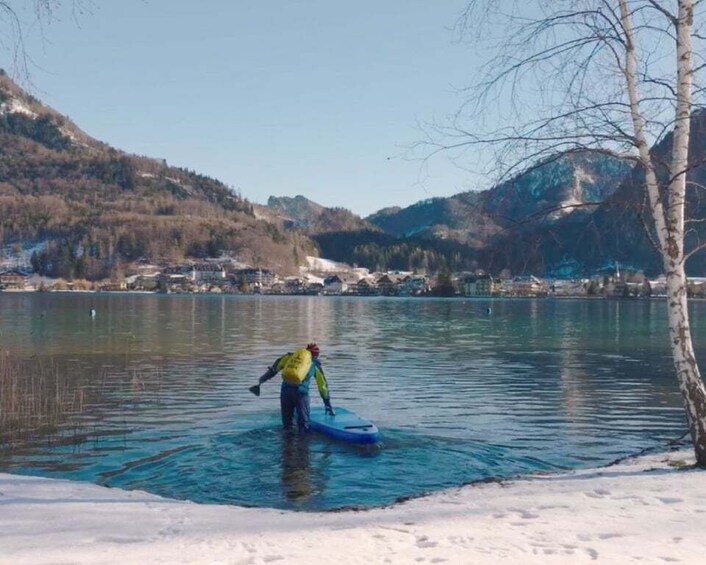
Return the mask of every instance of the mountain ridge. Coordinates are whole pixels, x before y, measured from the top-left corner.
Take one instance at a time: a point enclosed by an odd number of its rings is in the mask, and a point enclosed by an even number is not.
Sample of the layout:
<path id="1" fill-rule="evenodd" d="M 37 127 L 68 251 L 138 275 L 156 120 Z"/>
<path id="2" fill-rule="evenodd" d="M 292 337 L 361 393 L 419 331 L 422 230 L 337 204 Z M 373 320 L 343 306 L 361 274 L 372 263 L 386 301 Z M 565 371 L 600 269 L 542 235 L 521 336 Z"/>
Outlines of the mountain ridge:
<path id="1" fill-rule="evenodd" d="M 44 241 L 48 244 L 35 260 L 35 267 L 42 274 L 67 278 L 103 278 L 117 275 L 131 262 L 141 259 L 157 262 L 175 262 L 229 253 L 245 262 L 256 263 L 288 273 L 297 272 L 298 258 L 315 252 L 315 244 L 305 237 L 291 237 L 278 222 L 257 218 L 252 204 L 218 180 L 181 168 L 171 167 L 162 160 L 125 153 L 90 137 L 65 117 L 27 94 L 4 73 L 0 74 L 0 244 L 24 241 Z"/>
<path id="2" fill-rule="evenodd" d="M 296 274 L 304 257 L 322 254 L 334 260 L 372 268 L 439 271 L 484 269 L 493 272 L 546 274 L 558 265 L 575 264 L 575 273 L 605 261 L 637 258 L 638 267 L 655 268 L 655 254 L 646 249 L 646 236 L 636 227 L 639 174 L 624 161 L 587 151 L 555 156 L 488 190 L 427 199 L 406 207 L 392 206 L 363 218 L 344 208 L 322 206 L 300 194 L 294 197 L 270 197 L 266 206 L 251 203 L 222 182 L 187 169 L 169 166 L 164 160 L 125 153 L 89 136 L 70 120 L 19 88 L 5 73 L 0 73 L 0 246 L 21 242 L 42 242 L 32 262 L 37 272 L 51 276 L 96 278 L 117 276 L 137 260 L 171 263 L 230 254 L 243 262 L 289 274 Z M 698 115 L 692 138 L 695 160 L 706 154 L 706 117 Z M 690 170 L 690 181 L 706 184 L 706 169 L 701 165 Z M 706 211 L 693 189 L 689 195 L 701 215 Z M 703 252 L 691 265 L 706 272 Z M 689 238 L 701 238 L 698 226 Z"/>

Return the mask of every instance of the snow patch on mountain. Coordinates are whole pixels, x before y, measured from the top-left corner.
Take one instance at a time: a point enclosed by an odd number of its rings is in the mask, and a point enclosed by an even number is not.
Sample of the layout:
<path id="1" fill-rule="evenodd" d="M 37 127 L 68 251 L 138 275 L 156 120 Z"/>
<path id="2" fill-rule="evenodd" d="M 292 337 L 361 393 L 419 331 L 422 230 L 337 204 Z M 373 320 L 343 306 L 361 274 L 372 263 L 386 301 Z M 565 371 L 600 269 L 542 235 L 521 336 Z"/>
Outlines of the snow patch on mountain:
<path id="1" fill-rule="evenodd" d="M 306 256 L 307 264 L 306 268 L 310 271 L 315 272 L 338 272 L 351 270 L 351 266 L 345 263 L 337 262 L 332 260 L 311 256 Z"/>
<path id="2" fill-rule="evenodd" d="M 37 242 L 5 245 L 0 248 L 0 270 L 18 269 L 24 271 L 32 271 L 31 260 L 32 254 L 36 252 L 38 253 L 46 249 L 48 244 L 48 240 Z"/>
<path id="3" fill-rule="evenodd" d="M 590 184 L 595 182 L 594 176 L 580 166 L 574 170 L 574 180 L 572 188 L 568 191 L 568 196 L 557 204 L 557 209 L 547 217 L 551 220 L 557 220 L 572 213 L 578 208 L 585 205 L 587 199 L 585 193 L 584 188 L 585 184 Z"/>
<path id="4" fill-rule="evenodd" d="M 9 113 L 17 113 L 24 114 L 32 118 L 37 118 L 38 114 L 30 109 L 30 108 L 21 101 L 13 97 L 10 98 L 10 99 L 0 104 L 0 115 L 5 115 Z"/>
<path id="5" fill-rule="evenodd" d="M 60 127 L 59 130 L 62 135 L 70 140 L 73 143 L 78 145 L 79 141 L 75 134 L 69 129 L 65 127 Z M 81 145 L 88 147 L 86 143 Z"/>

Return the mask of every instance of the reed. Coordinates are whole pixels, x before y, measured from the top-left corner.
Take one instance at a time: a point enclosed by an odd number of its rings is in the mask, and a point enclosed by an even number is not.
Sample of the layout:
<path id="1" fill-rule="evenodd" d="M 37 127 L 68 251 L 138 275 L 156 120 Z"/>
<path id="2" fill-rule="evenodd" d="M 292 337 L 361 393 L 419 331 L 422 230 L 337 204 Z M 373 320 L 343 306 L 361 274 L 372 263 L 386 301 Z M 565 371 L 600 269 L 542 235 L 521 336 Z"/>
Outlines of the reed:
<path id="1" fill-rule="evenodd" d="M 159 402 L 162 393 L 163 371 L 161 366 L 142 366 L 126 355 L 117 366 L 108 364 L 105 368 L 99 369 L 74 362 L 59 361 L 55 358 L 38 356 L 26 357 L 0 350 L 0 448 L 20 448 L 40 438 L 46 438 L 50 441 L 71 441 L 85 435 L 85 426 L 91 419 L 100 419 L 104 409 L 117 406 L 131 411 L 144 402 Z"/>
<path id="2" fill-rule="evenodd" d="M 77 386 L 75 381 L 66 377 L 66 373 L 54 359 L 35 357 L 25 358 L 4 353 L 0 355 L 0 445 L 14 446 L 37 434 L 55 433 L 65 424 L 69 416 L 82 413 L 86 405 L 88 394 L 85 386 Z"/>

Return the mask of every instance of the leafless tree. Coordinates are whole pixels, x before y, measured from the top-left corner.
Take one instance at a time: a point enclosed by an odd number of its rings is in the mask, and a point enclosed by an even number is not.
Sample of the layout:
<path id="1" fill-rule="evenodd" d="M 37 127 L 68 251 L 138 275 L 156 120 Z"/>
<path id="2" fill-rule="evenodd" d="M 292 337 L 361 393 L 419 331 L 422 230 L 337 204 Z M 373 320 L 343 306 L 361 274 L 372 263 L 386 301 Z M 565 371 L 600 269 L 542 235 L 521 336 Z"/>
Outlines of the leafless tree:
<path id="1" fill-rule="evenodd" d="M 16 0 L 14 1 L 0 1 L 0 49 L 10 54 L 11 67 L 8 71 L 22 82 L 28 82 L 30 75 L 30 59 L 26 45 L 25 38 L 29 29 L 39 28 L 40 35 L 44 38 L 44 28 L 55 19 L 60 11 L 65 8 L 74 19 L 81 13 L 90 7 L 90 0 Z"/>
<path id="2" fill-rule="evenodd" d="M 686 201 L 687 174 L 694 165 L 688 152 L 694 107 L 704 102 L 706 91 L 699 80 L 705 69 L 702 28 L 706 16 L 701 0 L 539 0 L 519 2 L 507 0 L 472 0 L 459 21 L 459 28 L 477 49 L 491 47 L 481 78 L 466 90 L 466 102 L 448 123 L 436 126 L 432 142 L 434 151 L 472 153 L 475 159 L 481 150 L 492 156 L 491 162 L 511 176 L 539 161 L 564 153 L 591 150 L 630 159 L 643 170 L 647 221 L 652 240 L 661 257 L 668 290 L 667 300 L 671 350 L 698 464 L 706 468 L 706 392 L 694 352 L 687 305 L 686 259 L 704 245 L 685 250 L 685 234 L 690 222 L 703 222 L 704 218 L 689 218 Z M 663 159 L 649 149 L 666 137 L 671 137 L 671 153 Z"/>

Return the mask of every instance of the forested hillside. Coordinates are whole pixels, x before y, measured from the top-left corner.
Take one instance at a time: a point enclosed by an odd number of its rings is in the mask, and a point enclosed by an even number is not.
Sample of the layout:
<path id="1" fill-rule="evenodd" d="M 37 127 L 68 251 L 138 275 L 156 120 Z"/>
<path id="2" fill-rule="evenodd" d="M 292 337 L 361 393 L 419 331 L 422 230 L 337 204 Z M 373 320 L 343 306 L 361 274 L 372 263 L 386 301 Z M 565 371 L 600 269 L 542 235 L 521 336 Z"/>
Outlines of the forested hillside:
<path id="1" fill-rule="evenodd" d="M 302 195 L 298 195 L 294 197 L 281 197 L 269 196 L 267 207 L 278 213 L 281 219 L 287 227 L 301 229 L 314 234 L 329 232 L 359 231 L 363 230 L 378 231 L 376 227 L 345 208 L 337 207 L 326 207 L 314 202 Z"/>
<path id="2" fill-rule="evenodd" d="M 256 219 L 251 204 L 221 182 L 185 169 L 171 167 L 162 161 L 123 153 L 87 136 L 69 120 L 25 93 L 3 73 L 0 77 L 0 244 L 36 242 L 40 249 L 32 263 L 41 274 L 71 278 L 104 278 L 120 270 L 129 262 L 141 259 L 157 262 L 170 262 L 229 253 L 247 262 L 253 262 L 285 272 L 294 271 L 299 258 L 313 251 L 310 240 L 299 237 L 294 239 L 276 224 Z"/>
<path id="3" fill-rule="evenodd" d="M 459 271 L 478 268 L 477 250 L 463 243 L 451 240 L 416 237 L 399 237 L 377 231 L 364 230 L 351 232 L 330 232 L 311 235 L 320 248 L 322 256 L 377 271 L 394 270 L 419 270 L 430 273 Z"/>
<path id="4" fill-rule="evenodd" d="M 387 233 L 368 219 L 363 219 L 344 208 L 327 208 L 302 196 L 292 197 L 269 197 L 268 208 L 279 214 L 288 230 L 308 235 L 318 246 L 322 256 L 342 262 L 378 271 L 393 270 L 421 270 L 427 272 L 446 272 L 476 268 L 478 263 L 474 260 L 478 251 L 467 241 L 458 241 L 453 238 L 440 237 L 440 233 L 426 233 L 422 230 L 415 234 L 412 228 L 411 234 Z M 461 221 L 470 226 L 474 223 L 474 216 L 470 215 Z"/>
<path id="5" fill-rule="evenodd" d="M 364 219 L 347 210 L 322 206 L 303 197 L 271 197 L 267 207 L 255 206 L 218 180 L 148 157 L 127 154 L 88 136 L 69 120 L 19 88 L 4 73 L 0 73 L 0 246 L 32 246 L 37 249 L 31 262 L 36 272 L 57 277 L 98 279 L 122 274 L 135 260 L 167 264 L 229 254 L 244 262 L 287 274 L 294 273 L 307 255 L 317 255 L 373 269 L 423 270 L 431 272 L 483 269 L 495 274 L 506 269 L 515 274 L 568 272 L 579 273 L 616 260 L 652 272 L 658 267 L 641 219 L 640 171 L 631 171 L 627 162 L 600 154 L 580 152 L 539 163 L 522 174 L 487 191 L 462 193 L 446 198 L 432 198 L 405 208 L 386 208 Z M 704 112 L 697 112 L 694 117 L 689 202 L 693 217 L 703 217 L 701 191 L 704 184 Z M 691 224 L 687 238 L 692 248 L 704 240 L 702 224 Z M 690 274 L 706 273 L 704 252 L 689 259 Z M 654 151 L 668 151 L 671 137 L 667 135 Z"/>
<path id="6" fill-rule="evenodd" d="M 575 274 L 618 263 L 624 267 L 631 267 L 655 275 L 661 271 L 662 265 L 646 229 L 651 224 L 646 207 L 644 188 L 644 171 L 635 167 L 593 212 L 567 215 L 554 222 L 526 222 L 520 229 L 503 231 L 490 240 L 478 260 L 496 273 L 505 268 L 518 272 Z M 706 216 L 706 206 L 703 196 L 703 188 L 706 184 L 706 114 L 703 110 L 693 113 L 690 147 L 690 168 L 687 175 L 687 213 L 685 239 L 687 252 L 698 248 L 706 238 L 706 227 L 702 219 Z M 690 256 L 686 263 L 689 276 L 702 276 L 706 274 L 706 253 L 702 250 Z M 666 162 L 662 157 L 671 153 L 672 133 L 665 136 L 652 150 L 660 164 Z M 664 185 L 667 180 L 666 170 L 662 167 L 656 171 Z M 652 240 L 657 240 L 652 232 Z"/>

